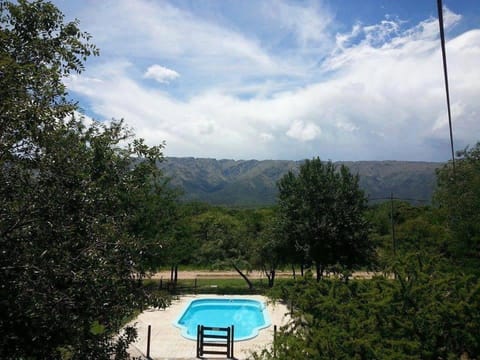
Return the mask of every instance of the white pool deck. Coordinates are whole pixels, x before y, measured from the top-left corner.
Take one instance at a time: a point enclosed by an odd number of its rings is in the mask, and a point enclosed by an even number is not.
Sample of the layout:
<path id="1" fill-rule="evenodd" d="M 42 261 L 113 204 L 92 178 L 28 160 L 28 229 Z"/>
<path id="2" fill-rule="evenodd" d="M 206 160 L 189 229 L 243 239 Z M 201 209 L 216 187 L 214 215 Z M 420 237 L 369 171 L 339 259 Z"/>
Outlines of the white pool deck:
<path id="1" fill-rule="evenodd" d="M 181 334 L 181 329 L 173 325 L 190 300 L 198 298 L 237 298 L 242 299 L 246 298 L 259 300 L 264 302 L 267 306 L 271 322 L 271 326 L 260 330 L 258 336 L 252 339 L 243 341 L 236 341 L 234 344 L 234 355 L 236 359 L 248 359 L 253 351 L 259 351 L 270 346 L 273 340 L 274 324 L 279 328 L 287 323 L 289 319 L 288 315 L 288 311 L 285 305 L 278 303 L 273 304 L 269 302 L 267 298 L 259 295 L 227 295 L 223 296 L 213 295 L 192 295 L 188 296 L 183 296 L 172 302 L 171 306 L 164 310 L 149 310 L 140 314 L 132 323 L 136 325 L 138 332 L 138 338 L 136 342 L 130 346 L 129 350 L 132 356 L 145 356 L 147 348 L 147 339 L 148 325 L 151 325 L 150 358 L 155 360 L 178 359 L 196 359 L 196 341 L 184 338 Z M 226 357 L 211 355 L 208 359 L 217 359 Z"/>

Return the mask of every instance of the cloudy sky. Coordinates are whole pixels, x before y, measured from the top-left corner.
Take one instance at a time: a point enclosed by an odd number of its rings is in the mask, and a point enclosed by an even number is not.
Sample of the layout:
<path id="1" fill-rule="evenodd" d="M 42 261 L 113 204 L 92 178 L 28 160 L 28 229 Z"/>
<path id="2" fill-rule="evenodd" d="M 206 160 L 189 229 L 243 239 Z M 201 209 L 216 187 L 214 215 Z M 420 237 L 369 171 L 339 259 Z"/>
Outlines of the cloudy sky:
<path id="1" fill-rule="evenodd" d="M 78 18 L 82 29 L 89 32 L 101 52 L 101 56 L 87 60 L 85 72 L 68 80 L 71 97 L 78 100 L 84 114 L 102 121 L 120 117 L 152 146 L 166 141 L 165 155 L 243 159 L 300 159 L 318 156 L 326 160 L 400 160 L 445 161 L 450 157 L 449 136 L 436 5 L 436 0 L 321 0 L 315 1 L 209 0 L 171 1 L 149 0 L 54 0 L 68 20 Z M 444 10 L 455 147 L 461 149 L 480 140 L 480 0 L 444 0 Z"/>

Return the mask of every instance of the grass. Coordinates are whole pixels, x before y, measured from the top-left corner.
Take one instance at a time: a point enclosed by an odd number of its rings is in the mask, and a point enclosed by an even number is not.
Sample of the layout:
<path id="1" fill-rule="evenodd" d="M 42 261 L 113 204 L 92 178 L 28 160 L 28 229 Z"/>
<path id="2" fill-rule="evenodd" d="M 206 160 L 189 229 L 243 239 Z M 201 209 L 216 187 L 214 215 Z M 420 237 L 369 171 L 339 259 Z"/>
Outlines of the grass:
<path id="1" fill-rule="evenodd" d="M 248 286 L 244 280 L 240 278 L 213 278 L 201 277 L 203 278 L 191 279 L 179 279 L 176 288 L 173 288 L 167 281 L 153 280 L 145 280 L 145 285 L 153 289 L 160 289 L 160 285 L 164 289 L 168 289 L 169 293 L 173 295 L 184 294 L 207 294 L 230 295 L 255 294 L 264 295 L 269 291 L 267 279 L 252 279 L 253 289 L 249 289 Z M 277 285 L 287 280 L 279 278 L 274 283 Z"/>

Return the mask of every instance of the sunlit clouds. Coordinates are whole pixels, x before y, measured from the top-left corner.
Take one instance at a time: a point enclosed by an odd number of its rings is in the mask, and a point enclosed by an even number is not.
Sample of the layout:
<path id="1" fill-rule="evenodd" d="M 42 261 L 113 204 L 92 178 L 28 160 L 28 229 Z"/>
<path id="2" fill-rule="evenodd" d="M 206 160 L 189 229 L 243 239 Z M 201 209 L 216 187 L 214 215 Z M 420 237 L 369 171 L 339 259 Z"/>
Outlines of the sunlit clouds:
<path id="1" fill-rule="evenodd" d="M 245 17 L 245 27 L 223 8 L 201 9 L 176 6 L 175 2 L 131 1 L 107 1 L 84 9 L 77 15 L 101 50 L 101 57 L 87 63 L 87 72 L 66 81 L 71 94 L 80 98 L 80 104 L 89 115 L 97 119 L 125 118 L 126 122 L 151 145 L 166 141 L 166 155 L 245 159 L 295 159 L 317 157 L 336 160 L 371 160 L 382 159 L 442 161 L 448 159 L 448 129 L 437 19 L 429 16 L 416 23 L 387 14 L 374 23 L 356 22 L 342 25 L 332 9 L 321 2 L 259 2 L 255 16 Z M 467 29 L 448 38 L 447 47 L 455 137 L 459 149 L 479 140 L 480 86 L 480 29 Z M 462 15 L 445 9 L 446 33 L 462 24 Z M 243 11 L 252 11 L 253 2 L 241 4 Z"/>
<path id="2" fill-rule="evenodd" d="M 145 78 L 151 78 L 155 80 L 160 83 L 168 83 L 173 80 L 180 76 L 176 71 L 167 68 L 160 65 L 151 65 L 147 70 L 144 75 Z"/>

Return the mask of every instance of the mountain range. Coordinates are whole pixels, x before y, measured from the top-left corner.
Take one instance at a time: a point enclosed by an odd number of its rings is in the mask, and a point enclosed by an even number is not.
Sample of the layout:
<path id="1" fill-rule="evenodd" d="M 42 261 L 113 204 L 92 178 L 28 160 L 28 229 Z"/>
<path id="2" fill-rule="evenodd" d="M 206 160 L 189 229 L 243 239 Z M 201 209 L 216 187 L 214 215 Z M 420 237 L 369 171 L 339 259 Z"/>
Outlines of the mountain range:
<path id="1" fill-rule="evenodd" d="M 184 157 L 186 158 L 168 157 L 159 165 L 173 186 L 180 188 L 183 192 L 182 199 L 186 201 L 200 201 L 216 205 L 237 206 L 261 206 L 275 204 L 277 193 L 276 182 L 290 170 L 297 171 L 303 161 L 275 160 L 237 160 Z M 432 162 L 386 161 L 359 161 L 357 162 L 338 162 L 334 164 L 345 164 L 353 174 L 359 174 L 360 180 L 360 186 L 365 192 L 370 202 L 386 200 L 391 197 L 407 200 L 412 203 L 430 203 L 436 186 L 436 169 L 441 167 L 444 163 Z"/>

